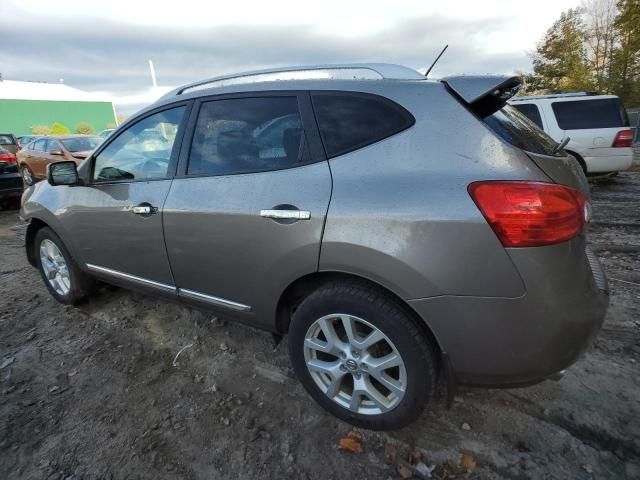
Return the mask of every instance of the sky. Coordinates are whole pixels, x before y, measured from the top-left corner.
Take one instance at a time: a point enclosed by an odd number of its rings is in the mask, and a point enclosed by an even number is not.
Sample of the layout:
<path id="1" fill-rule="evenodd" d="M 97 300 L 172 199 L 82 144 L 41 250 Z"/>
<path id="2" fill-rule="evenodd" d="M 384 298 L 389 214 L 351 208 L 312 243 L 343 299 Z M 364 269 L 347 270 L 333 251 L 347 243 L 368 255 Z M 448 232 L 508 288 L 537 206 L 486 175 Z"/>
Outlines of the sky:
<path id="1" fill-rule="evenodd" d="M 529 53 L 562 11 L 577 6 L 580 0 L 540 0 L 534 3 L 501 0 L 377 1 L 326 0 L 313 2 L 275 0 L 247 2 L 243 1 L 181 0 L 177 2 L 160 1 L 112 0 L 97 2 L 82 0 L 0 0 L 0 72 L 5 79 L 59 82 L 88 91 L 101 93 L 114 100 L 118 113 L 129 114 L 154 100 L 170 87 L 222 74 L 271 67 L 328 63 L 373 62 L 398 63 L 424 71 L 446 43 L 450 47 L 429 76 L 436 78 L 456 73 L 510 73 L 532 69 Z M 148 60 L 154 61 L 159 88 L 152 89 Z"/>

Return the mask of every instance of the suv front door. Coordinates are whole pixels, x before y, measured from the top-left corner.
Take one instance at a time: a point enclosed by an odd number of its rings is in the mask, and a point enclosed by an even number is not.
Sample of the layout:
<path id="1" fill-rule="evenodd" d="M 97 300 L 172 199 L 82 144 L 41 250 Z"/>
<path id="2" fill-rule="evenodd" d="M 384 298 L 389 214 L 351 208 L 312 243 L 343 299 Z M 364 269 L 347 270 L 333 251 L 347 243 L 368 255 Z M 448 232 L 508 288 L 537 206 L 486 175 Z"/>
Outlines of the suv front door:
<path id="1" fill-rule="evenodd" d="M 165 206 L 164 220 L 165 238 L 172 269 L 180 295 L 184 299 L 214 308 L 243 320 L 271 328 L 279 293 L 293 280 L 317 270 L 323 226 L 331 192 L 331 176 L 313 120 L 308 94 L 287 93 L 241 96 L 199 102 L 193 107 L 197 113 L 189 149 L 183 148 L 177 177 L 172 184 Z"/>
<path id="2" fill-rule="evenodd" d="M 78 199 L 70 209 L 68 222 L 74 242 L 88 268 L 96 275 L 126 282 L 131 282 L 156 290 L 176 293 L 165 248 L 162 229 L 162 209 L 175 171 L 187 105 L 180 105 L 145 116 L 111 139 L 91 157 L 90 178 L 86 186 L 73 187 L 71 195 Z M 155 141 L 149 142 L 150 132 L 154 132 Z"/>

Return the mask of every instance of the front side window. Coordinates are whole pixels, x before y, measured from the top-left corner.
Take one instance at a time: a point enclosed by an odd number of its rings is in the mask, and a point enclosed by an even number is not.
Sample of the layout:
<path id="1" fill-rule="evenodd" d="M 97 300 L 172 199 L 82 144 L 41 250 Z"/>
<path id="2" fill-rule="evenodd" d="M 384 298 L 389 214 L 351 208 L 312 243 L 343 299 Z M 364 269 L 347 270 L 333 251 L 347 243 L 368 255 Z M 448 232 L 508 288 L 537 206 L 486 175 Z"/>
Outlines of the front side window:
<path id="1" fill-rule="evenodd" d="M 134 124 L 125 130 L 96 157 L 93 172 L 93 180 L 98 182 L 105 181 L 131 181 L 158 178 L 163 178 L 167 176 L 176 136 L 186 108 L 181 106 L 154 114 Z"/>
<path id="2" fill-rule="evenodd" d="M 83 152 L 88 152 L 93 150 L 101 144 L 103 140 L 101 137 L 95 136 L 88 137 L 78 137 L 62 140 L 62 144 L 63 144 L 66 150 L 72 153 Z"/>
<path id="3" fill-rule="evenodd" d="M 539 109 L 537 105 L 532 103 L 525 104 L 521 103 L 514 103 L 512 106 L 518 110 L 541 129 L 543 129 L 542 121 Z"/>
<path id="4" fill-rule="evenodd" d="M 313 95 L 313 104 L 327 156 L 331 158 L 357 149 L 384 139 L 413 125 L 415 121 L 414 117 L 402 107 L 391 101 L 380 96 L 338 92 L 320 92 Z"/>
<path id="5" fill-rule="evenodd" d="M 566 130 L 591 129 L 604 128 L 617 128 L 629 126 L 629 122 L 625 111 L 621 102 L 618 98 L 610 98 L 606 99 L 580 100 L 557 102 L 552 103 L 552 108 L 557 120 L 559 128 Z"/>
<path id="6" fill-rule="evenodd" d="M 33 150 L 42 152 L 46 151 L 46 145 L 47 141 L 46 139 L 42 139 L 37 141 L 33 144 Z"/>
<path id="7" fill-rule="evenodd" d="M 303 163 L 307 157 L 302 124 L 296 97 L 262 97 L 258 98 L 245 98 L 210 101 L 202 104 L 194 133 L 187 172 L 188 175 L 221 175 L 243 173 L 289 168 Z"/>
<path id="8" fill-rule="evenodd" d="M 62 150 L 60 144 L 57 140 L 49 139 L 47 142 L 45 151 L 47 152 L 51 152 L 53 150 Z"/>

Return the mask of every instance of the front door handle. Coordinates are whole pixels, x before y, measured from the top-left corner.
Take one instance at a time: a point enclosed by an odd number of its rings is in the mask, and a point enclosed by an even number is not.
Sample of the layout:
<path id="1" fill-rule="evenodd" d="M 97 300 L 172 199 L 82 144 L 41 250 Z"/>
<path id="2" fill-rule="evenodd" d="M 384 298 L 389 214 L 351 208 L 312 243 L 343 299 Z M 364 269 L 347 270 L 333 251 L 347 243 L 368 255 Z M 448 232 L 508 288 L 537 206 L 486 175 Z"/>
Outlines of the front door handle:
<path id="1" fill-rule="evenodd" d="M 132 213 L 139 215 L 150 215 L 156 213 L 158 209 L 148 204 L 142 204 L 135 206 L 131 207 L 131 208 Z"/>
<path id="2" fill-rule="evenodd" d="M 310 211 L 300 210 L 276 209 L 266 209 L 260 211 L 261 217 L 274 219 L 279 220 L 308 220 L 312 217 Z"/>

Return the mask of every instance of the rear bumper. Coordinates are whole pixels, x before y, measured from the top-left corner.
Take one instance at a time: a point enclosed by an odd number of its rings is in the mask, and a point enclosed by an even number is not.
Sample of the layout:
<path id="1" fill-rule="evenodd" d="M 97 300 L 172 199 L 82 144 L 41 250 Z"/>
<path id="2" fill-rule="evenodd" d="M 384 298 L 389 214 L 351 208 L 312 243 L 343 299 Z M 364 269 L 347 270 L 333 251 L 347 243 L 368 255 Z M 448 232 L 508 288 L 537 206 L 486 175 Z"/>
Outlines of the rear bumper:
<path id="1" fill-rule="evenodd" d="M 598 173 L 620 171 L 628 170 L 632 166 L 633 156 L 631 148 L 607 148 L 605 149 L 595 149 L 584 152 L 585 154 L 583 157 L 586 165 L 588 173 Z"/>
<path id="2" fill-rule="evenodd" d="M 14 197 L 18 197 L 22 195 L 23 189 L 23 183 L 20 174 L 16 173 L 9 173 L 7 174 L 0 174 L 0 199 L 4 199 Z"/>
<path id="3" fill-rule="evenodd" d="M 602 324 L 608 304 L 606 280 L 595 257 L 587 258 L 583 239 L 575 239 L 559 245 L 534 249 L 511 249 L 509 252 L 527 287 L 527 293 L 519 298 L 445 296 L 411 301 L 412 308 L 428 323 L 441 347 L 448 355 L 457 381 L 463 384 L 492 386 L 515 386 L 531 384 L 548 378 L 565 369 L 575 362 L 595 338 Z"/>

